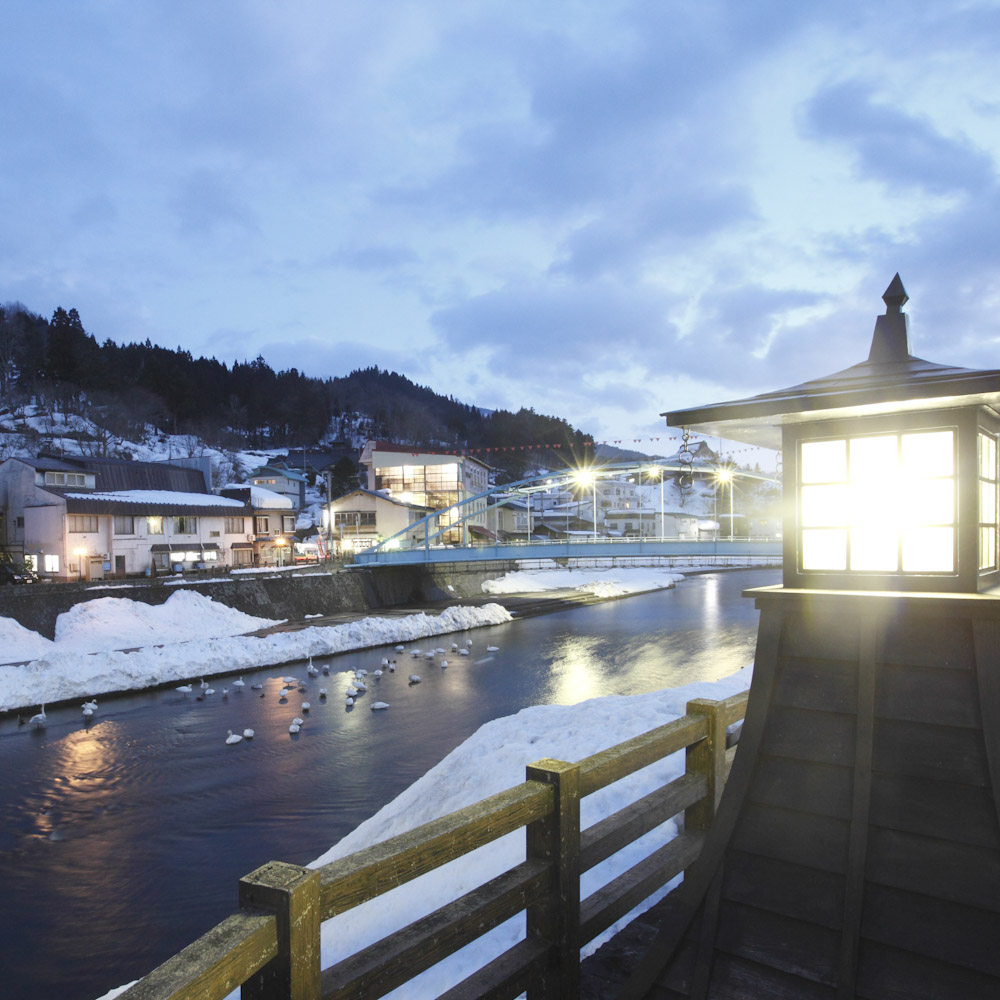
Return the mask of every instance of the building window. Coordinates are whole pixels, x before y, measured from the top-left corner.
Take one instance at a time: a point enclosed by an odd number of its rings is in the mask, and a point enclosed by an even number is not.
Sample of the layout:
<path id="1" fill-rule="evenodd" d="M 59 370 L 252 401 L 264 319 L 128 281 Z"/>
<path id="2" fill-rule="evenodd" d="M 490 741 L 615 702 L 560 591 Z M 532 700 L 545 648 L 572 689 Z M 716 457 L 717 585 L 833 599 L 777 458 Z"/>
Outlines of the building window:
<path id="1" fill-rule="evenodd" d="M 374 511 L 340 511 L 334 513 L 334 528 L 362 527 L 370 527 L 374 528 L 376 524 L 376 516 Z"/>
<path id="2" fill-rule="evenodd" d="M 283 528 L 283 532 L 288 533 L 293 533 L 295 529 L 296 517 L 295 515 L 282 515 Z"/>
<path id="3" fill-rule="evenodd" d="M 45 485 L 64 486 L 86 486 L 85 473 L 46 472 L 44 476 Z"/>
<path id="4" fill-rule="evenodd" d="M 258 535 L 265 535 L 269 534 L 269 516 L 254 516 L 254 532 Z"/>
<path id="5" fill-rule="evenodd" d="M 60 563 L 60 556 L 57 554 L 43 554 L 43 569 L 45 573 L 55 574 L 59 573 Z"/>
<path id="6" fill-rule="evenodd" d="M 244 517 L 226 517 L 224 528 L 226 534 L 244 534 Z"/>
<path id="7" fill-rule="evenodd" d="M 134 534 L 134 517 L 125 515 L 113 515 L 113 533 L 116 535 L 130 535 Z"/>
<path id="8" fill-rule="evenodd" d="M 173 518 L 173 534 L 177 535 L 190 534 L 197 534 L 197 518 L 192 516 L 177 516 Z"/>
<path id="9" fill-rule="evenodd" d="M 95 515 L 68 515 L 68 529 L 70 533 L 96 532 L 98 529 L 98 517 Z"/>
<path id="10" fill-rule="evenodd" d="M 802 571 L 896 573 L 953 573 L 955 569 L 956 515 L 955 432 L 950 429 L 835 439 L 804 441 L 800 444 L 799 555 Z"/>
<path id="11" fill-rule="evenodd" d="M 163 518 L 162 516 L 146 516 L 147 535 L 161 535 L 164 533 Z"/>

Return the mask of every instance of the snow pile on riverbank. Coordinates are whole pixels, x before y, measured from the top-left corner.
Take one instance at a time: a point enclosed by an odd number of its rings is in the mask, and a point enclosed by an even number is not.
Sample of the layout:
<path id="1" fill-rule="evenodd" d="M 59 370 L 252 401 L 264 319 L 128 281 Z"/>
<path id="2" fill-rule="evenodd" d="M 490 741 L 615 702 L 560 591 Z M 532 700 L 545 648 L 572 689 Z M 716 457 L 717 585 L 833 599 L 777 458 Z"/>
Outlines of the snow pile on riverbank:
<path id="1" fill-rule="evenodd" d="M 0 711 L 211 676 L 392 643 L 403 643 L 430 636 L 511 621 L 508 611 L 495 603 L 478 608 L 450 607 L 439 615 L 420 614 L 391 618 L 369 617 L 337 626 L 313 627 L 261 637 L 232 635 L 233 630 L 250 631 L 275 623 L 271 620 L 254 618 L 200 595 L 178 592 L 162 606 L 163 631 L 150 635 L 149 618 L 161 609 L 118 598 L 104 598 L 76 606 L 58 619 L 54 643 L 8 619 L 0 617 L 0 639 L 5 659 L 31 659 L 31 663 L 0 665 Z M 110 643 L 125 648 L 164 639 L 166 644 L 145 646 L 130 652 L 108 651 Z M 86 647 L 101 651 L 93 653 L 84 652 Z M 182 619 L 186 608 L 188 629 Z"/>
<path id="2" fill-rule="evenodd" d="M 641 592 L 672 587 L 683 578 L 683 574 L 664 567 L 617 567 L 609 565 L 605 568 L 577 569 L 563 568 L 553 561 L 551 566 L 511 572 L 498 579 L 482 582 L 483 593 L 498 595 L 570 589 L 604 598 L 618 597 Z"/>

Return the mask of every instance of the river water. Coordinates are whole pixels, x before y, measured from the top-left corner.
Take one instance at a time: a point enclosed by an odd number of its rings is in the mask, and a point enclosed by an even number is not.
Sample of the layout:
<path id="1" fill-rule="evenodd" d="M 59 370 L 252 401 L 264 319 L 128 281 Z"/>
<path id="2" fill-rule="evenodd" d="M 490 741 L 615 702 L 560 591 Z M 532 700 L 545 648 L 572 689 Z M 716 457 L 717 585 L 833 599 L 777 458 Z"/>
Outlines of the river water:
<path id="1" fill-rule="evenodd" d="M 604 694 L 635 694 L 728 675 L 752 661 L 758 618 L 752 600 L 740 597 L 742 589 L 778 583 L 778 569 L 692 575 L 675 588 L 422 642 L 424 649 L 472 638 L 472 656 L 450 658 L 450 669 L 430 668 L 387 647 L 314 661 L 331 672 L 309 682 L 310 713 L 301 733 L 290 737 L 288 727 L 302 696 L 278 703 L 282 675 L 306 676 L 300 665 L 247 673 L 243 690 L 218 677 L 215 696 L 199 701 L 170 689 L 103 698 L 94 721 L 84 727 L 78 708 L 50 709 L 45 729 L 20 728 L 12 718 L 0 723 L 0 881 L 4 896 L 0 919 L 0 995 L 38 1000 L 88 1000 L 146 973 L 237 908 L 237 879 L 270 859 L 307 864 L 418 778 L 484 723 L 535 704 L 570 704 Z M 347 671 L 377 668 L 383 656 L 398 657 L 398 671 L 382 678 L 366 697 L 393 703 L 388 713 L 344 707 Z M 226 747 L 226 731 L 254 728 L 254 742 Z M 410 672 L 421 673 L 422 684 L 407 686 Z M 320 685 L 330 692 L 325 704 L 317 695 Z"/>

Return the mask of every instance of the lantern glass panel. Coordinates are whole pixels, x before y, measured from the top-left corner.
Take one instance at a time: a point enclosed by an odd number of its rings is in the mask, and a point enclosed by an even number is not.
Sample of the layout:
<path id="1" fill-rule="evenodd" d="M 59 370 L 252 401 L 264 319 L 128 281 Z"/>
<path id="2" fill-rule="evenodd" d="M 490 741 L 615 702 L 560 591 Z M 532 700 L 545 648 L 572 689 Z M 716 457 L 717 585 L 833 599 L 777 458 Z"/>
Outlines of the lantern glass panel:
<path id="1" fill-rule="evenodd" d="M 841 571 L 847 568 L 847 531 L 843 529 L 804 529 L 802 533 L 802 560 L 804 569 L 814 571 Z"/>
<path id="2" fill-rule="evenodd" d="M 951 527 L 908 527 L 902 531 L 902 572 L 925 573 L 948 573 L 954 571 L 954 533 Z"/>
<path id="3" fill-rule="evenodd" d="M 801 516 L 803 527 L 830 527 L 842 525 L 846 496 L 846 489 L 844 485 L 830 484 L 832 485 L 814 485 L 804 486 L 801 493 Z"/>
<path id="4" fill-rule="evenodd" d="M 880 526 L 853 528 L 850 534 L 850 565 L 852 571 L 863 572 L 896 572 L 898 568 L 898 537 L 896 531 Z"/>
<path id="5" fill-rule="evenodd" d="M 846 440 L 830 440 L 828 441 L 814 441 L 802 443 L 800 455 L 800 480 L 803 484 L 841 482 L 846 481 L 847 459 Z"/>

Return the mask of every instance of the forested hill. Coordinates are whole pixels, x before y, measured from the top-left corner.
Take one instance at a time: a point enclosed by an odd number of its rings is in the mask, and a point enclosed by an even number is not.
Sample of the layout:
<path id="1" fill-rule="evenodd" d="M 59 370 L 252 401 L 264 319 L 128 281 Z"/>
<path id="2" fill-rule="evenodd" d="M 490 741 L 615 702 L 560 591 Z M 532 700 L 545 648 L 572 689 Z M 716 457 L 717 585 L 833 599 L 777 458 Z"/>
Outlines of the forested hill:
<path id="1" fill-rule="evenodd" d="M 87 332 L 76 310 L 58 308 L 49 321 L 17 303 L 0 306 L 0 405 L 12 411 L 32 400 L 50 401 L 68 410 L 85 410 L 121 437 L 137 437 L 143 427 L 193 435 L 218 447 L 300 447 L 328 440 L 363 436 L 435 448 L 490 449 L 490 462 L 517 474 L 528 446 L 549 445 L 567 460 L 586 461 L 591 453 L 589 437 L 560 418 L 538 414 L 532 409 L 485 411 L 415 384 L 405 376 L 373 367 L 326 379 L 311 378 L 294 369 L 275 372 L 262 357 L 230 367 L 214 359 L 194 358 L 188 350 L 157 347 L 150 342 L 119 345 L 108 339 L 101 343 Z"/>

